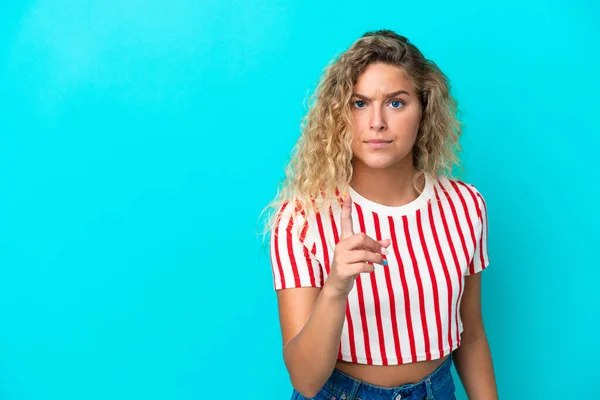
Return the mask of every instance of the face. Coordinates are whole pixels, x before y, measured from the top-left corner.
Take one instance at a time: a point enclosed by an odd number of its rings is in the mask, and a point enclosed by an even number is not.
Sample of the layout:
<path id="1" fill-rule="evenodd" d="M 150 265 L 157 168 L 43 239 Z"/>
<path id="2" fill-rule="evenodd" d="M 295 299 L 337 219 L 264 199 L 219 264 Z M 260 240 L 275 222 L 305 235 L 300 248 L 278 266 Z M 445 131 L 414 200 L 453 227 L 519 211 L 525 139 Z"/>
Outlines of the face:
<path id="1" fill-rule="evenodd" d="M 355 85 L 351 105 L 354 127 L 352 142 L 351 146 L 354 154 L 354 166 L 384 169 L 404 164 L 412 166 L 412 148 L 415 142 L 422 114 L 420 102 L 412 85 L 401 68 L 381 63 L 374 63 L 369 65 L 359 77 Z"/>

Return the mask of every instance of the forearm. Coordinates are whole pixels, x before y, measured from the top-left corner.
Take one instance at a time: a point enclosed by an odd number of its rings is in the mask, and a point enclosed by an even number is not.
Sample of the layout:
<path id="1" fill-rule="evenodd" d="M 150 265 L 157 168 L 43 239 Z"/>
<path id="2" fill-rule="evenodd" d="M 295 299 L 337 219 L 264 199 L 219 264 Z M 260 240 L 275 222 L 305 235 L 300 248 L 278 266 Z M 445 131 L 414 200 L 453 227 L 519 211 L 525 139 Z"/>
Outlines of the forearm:
<path id="1" fill-rule="evenodd" d="M 454 353 L 453 358 L 455 366 L 468 398 L 472 400 L 497 400 L 498 396 L 491 354 L 487 337 L 484 335 L 476 339 L 469 341 L 464 341 Z"/>
<path id="2" fill-rule="evenodd" d="M 293 387 L 306 397 L 314 397 L 328 379 L 334 369 L 339 348 L 344 320 L 347 297 L 337 295 L 331 292 L 326 282 L 315 304 L 308 320 L 303 328 L 284 348 L 284 359 Z"/>

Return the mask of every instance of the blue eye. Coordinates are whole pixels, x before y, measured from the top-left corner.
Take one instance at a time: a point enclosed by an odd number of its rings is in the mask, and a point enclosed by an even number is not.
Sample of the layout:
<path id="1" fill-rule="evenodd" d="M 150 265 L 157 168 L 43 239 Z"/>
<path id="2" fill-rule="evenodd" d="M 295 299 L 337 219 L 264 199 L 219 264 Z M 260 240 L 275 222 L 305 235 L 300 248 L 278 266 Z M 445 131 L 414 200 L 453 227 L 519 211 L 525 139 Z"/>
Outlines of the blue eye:
<path id="1" fill-rule="evenodd" d="M 362 107 L 357 105 L 358 103 L 362 103 L 364 106 L 364 101 L 360 100 L 358 100 L 354 102 L 354 105 L 358 108 L 364 108 Z"/>
<path id="2" fill-rule="evenodd" d="M 396 101 L 392 101 L 391 103 L 393 108 L 401 108 L 399 107 L 404 105 L 403 104 L 401 101 L 395 100 Z"/>

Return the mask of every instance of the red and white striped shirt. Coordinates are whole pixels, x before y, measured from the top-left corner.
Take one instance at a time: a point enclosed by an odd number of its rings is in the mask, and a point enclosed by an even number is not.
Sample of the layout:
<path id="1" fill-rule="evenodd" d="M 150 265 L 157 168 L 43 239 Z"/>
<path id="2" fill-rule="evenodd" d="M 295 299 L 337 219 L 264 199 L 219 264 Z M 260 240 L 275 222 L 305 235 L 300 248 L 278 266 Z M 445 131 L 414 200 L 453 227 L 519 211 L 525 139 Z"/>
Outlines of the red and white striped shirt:
<path id="1" fill-rule="evenodd" d="M 356 363 L 379 365 L 403 364 L 441 358 L 459 347 L 463 327 L 459 312 L 465 276 L 480 272 L 488 266 L 487 241 L 487 212 L 484 198 L 473 185 L 439 176 L 435 179 L 427 175 L 425 188 L 418 198 L 403 206 L 385 206 L 366 199 L 350 187 L 349 192 L 353 201 L 352 219 L 355 232 L 363 232 L 377 240 L 389 238 L 392 243 L 387 256 L 388 266 L 375 265 L 374 272 L 359 274 L 348 297 L 338 359 Z M 301 217 L 290 219 L 290 205 L 284 205 L 280 211 L 282 216 L 280 222 L 271 233 L 271 263 L 275 290 L 299 287 L 322 287 L 329 273 L 335 248 L 340 236 L 341 204 L 331 204 L 328 212 L 322 212 L 306 221 Z"/>

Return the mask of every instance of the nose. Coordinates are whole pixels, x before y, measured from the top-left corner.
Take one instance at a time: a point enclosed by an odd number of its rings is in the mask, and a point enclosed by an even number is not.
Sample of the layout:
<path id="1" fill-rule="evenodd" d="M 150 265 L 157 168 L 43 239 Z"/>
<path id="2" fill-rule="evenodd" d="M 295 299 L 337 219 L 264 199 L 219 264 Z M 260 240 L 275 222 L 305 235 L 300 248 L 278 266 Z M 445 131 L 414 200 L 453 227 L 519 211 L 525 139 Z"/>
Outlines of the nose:
<path id="1" fill-rule="evenodd" d="M 370 129 L 374 131 L 379 132 L 384 130 L 388 127 L 387 126 L 383 113 L 375 107 L 373 107 L 373 109 L 371 117 Z"/>

